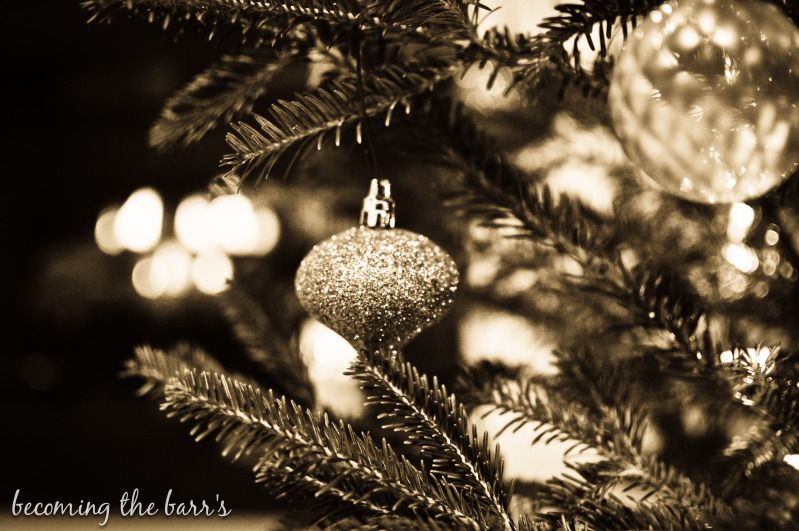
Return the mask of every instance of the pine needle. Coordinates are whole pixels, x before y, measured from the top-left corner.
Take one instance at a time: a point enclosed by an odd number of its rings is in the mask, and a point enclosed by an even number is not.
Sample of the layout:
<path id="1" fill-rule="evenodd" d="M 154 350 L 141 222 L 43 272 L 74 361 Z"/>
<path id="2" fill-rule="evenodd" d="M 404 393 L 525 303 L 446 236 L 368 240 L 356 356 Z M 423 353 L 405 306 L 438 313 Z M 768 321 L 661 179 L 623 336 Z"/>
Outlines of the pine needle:
<path id="1" fill-rule="evenodd" d="M 204 71 L 167 101 L 159 119 L 151 128 L 149 136 L 149 145 L 164 150 L 176 144 L 186 145 L 197 142 L 220 123 L 229 121 L 251 111 L 254 103 L 266 93 L 267 85 L 272 78 L 300 55 L 300 51 L 294 50 L 265 58 L 263 54 L 255 55 L 224 55 L 221 60 Z"/>
<path id="2" fill-rule="evenodd" d="M 368 398 L 367 404 L 387 406 L 388 410 L 380 415 L 385 427 L 403 434 L 408 444 L 415 446 L 432 462 L 431 471 L 442 476 L 455 487 L 467 489 L 479 504 L 492 514 L 500 527 L 514 529 L 514 524 L 508 512 L 509 497 L 502 482 L 502 462 L 497 450 L 493 454 L 489 448 L 486 433 L 480 440 L 474 426 L 470 424 L 465 409 L 435 378 L 430 382 L 411 365 L 400 361 L 395 353 L 361 353 L 349 371 L 359 381 Z"/>
<path id="3" fill-rule="evenodd" d="M 281 155 L 292 149 L 302 150 L 314 145 L 319 149 L 330 134 L 334 135 L 334 143 L 339 146 L 342 128 L 360 122 L 362 115 L 357 78 L 354 74 L 347 74 L 322 86 L 313 91 L 298 95 L 291 101 L 280 100 L 272 106 L 267 117 L 256 115 L 257 128 L 241 121 L 233 125 L 233 132 L 228 134 L 227 140 L 234 153 L 224 156 L 222 164 L 243 177 L 253 174 L 259 179 L 267 177 Z M 430 90 L 440 81 L 449 77 L 453 73 L 450 68 L 436 68 L 429 65 L 405 66 L 392 65 L 372 70 L 364 85 L 364 96 L 367 118 L 383 113 L 390 113 L 398 104 L 408 105 L 411 98 Z"/>
<path id="4" fill-rule="evenodd" d="M 393 514 L 433 519 L 473 528 L 478 528 L 475 512 L 466 505 L 452 486 L 416 468 L 393 451 L 385 442 L 378 447 L 367 434 L 359 434 L 341 421 L 334 423 L 325 415 L 319 417 L 292 402 L 249 384 L 207 371 L 188 370 L 166 382 L 162 407 L 168 416 L 193 424 L 191 432 L 197 440 L 211 436 L 221 445 L 223 453 L 236 459 L 244 455 L 254 455 L 259 459 L 256 468 L 257 480 L 275 488 L 277 493 L 285 495 L 295 486 L 310 490 L 320 504 L 327 498 L 335 498 L 335 504 L 325 507 L 326 521 L 351 516 L 385 516 Z"/>

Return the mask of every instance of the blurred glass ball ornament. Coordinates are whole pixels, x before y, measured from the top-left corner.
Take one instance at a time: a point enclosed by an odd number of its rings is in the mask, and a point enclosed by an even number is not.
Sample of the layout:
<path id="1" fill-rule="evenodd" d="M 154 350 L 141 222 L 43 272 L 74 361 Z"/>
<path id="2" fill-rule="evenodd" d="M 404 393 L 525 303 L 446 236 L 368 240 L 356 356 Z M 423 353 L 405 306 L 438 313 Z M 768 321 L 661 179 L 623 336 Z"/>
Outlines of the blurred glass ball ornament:
<path id="1" fill-rule="evenodd" d="M 651 12 L 625 43 L 614 70 L 609 93 L 609 103 L 614 127 L 629 158 L 666 191 L 696 202 L 721 203 L 740 201 L 759 196 L 784 181 L 799 165 L 799 30 L 775 7 L 762 2 L 726 0 L 689 0 L 682 2 L 670 2 Z"/>
<path id="2" fill-rule="evenodd" d="M 295 285 L 300 302 L 311 315 L 361 349 L 399 348 L 444 315 L 453 301 L 459 277 L 455 263 L 445 251 L 423 235 L 394 227 L 394 205 L 388 181 L 374 179 L 361 214 L 361 226 L 348 229 L 316 245 L 302 261 L 296 274 Z"/>

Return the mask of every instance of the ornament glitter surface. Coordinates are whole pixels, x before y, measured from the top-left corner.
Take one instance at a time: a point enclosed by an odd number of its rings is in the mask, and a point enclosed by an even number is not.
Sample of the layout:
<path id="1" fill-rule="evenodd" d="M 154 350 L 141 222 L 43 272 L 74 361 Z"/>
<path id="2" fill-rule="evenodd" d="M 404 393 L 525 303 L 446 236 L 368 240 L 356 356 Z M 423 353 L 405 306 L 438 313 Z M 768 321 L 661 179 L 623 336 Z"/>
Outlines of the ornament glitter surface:
<path id="1" fill-rule="evenodd" d="M 718 203 L 741 201 L 759 196 L 782 182 L 799 166 L 799 30 L 775 7 L 762 2 L 723 0 L 695 0 L 668 3 L 651 12 L 629 37 L 614 68 L 609 95 L 609 101 L 614 127 L 628 156 L 654 181 L 669 192 L 697 202 Z"/>
<path id="2" fill-rule="evenodd" d="M 316 245 L 303 260 L 297 272 L 295 283 L 300 302 L 310 314 L 360 348 L 376 348 L 380 346 L 400 347 L 445 314 L 452 302 L 458 283 L 458 271 L 452 259 L 446 252 L 425 236 L 401 229 L 378 229 L 366 227 L 356 227 L 335 235 Z"/>

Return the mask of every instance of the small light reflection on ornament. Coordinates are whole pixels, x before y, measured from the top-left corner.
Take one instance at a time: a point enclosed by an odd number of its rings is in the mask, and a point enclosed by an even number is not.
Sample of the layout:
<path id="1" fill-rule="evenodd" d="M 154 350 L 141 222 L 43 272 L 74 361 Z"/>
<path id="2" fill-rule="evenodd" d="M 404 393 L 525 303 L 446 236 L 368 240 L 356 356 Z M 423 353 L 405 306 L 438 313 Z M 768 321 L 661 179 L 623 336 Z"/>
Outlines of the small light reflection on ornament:
<path id="1" fill-rule="evenodd" d="M 736 243 L 727 243 L 722 248 L 722 255 L 728 262 L 743 273 L 751 273 L 757 270 L 759 264 L 759 260 L 754 250 L 744 244 Z"/>
<path id="2" fill-rule="evenodd" d="M 197 289 L 206 294 L 212 295 L 220 293 L 226 290 L 229 282 L 233 276 L 233 265 L 230 259 L 225 253 L 215 250 L 211 250 L 200 254 L 195 257 L 191 266 L 191 278 Z"/>
<path id="3" fill-rule="evenodd" d="M 95 226 L 94 235 L 96 243 L 99 249 L 106 254 L 111 255 L 116 255 L 124 251 L 124 247 L 121 242 L 117 239 L 114 228 L 115 220 L 118 208 L 112 207 L 102 211 L 98 217 Z"/>
<path id="4" fill-rule="evenodd" d="M 344 373 L 357 356 L 356 351 L 345 339 L 315 319 L 309 319 L 302 325 L 299 341 L 301 354 L 308 368 L 308 374 L 314 386 L 316 397 L 316 407 L 321 410 L 329 410 L 338 416 L 353 418 L 361 416 L 364 398 L 356 381 Z"/>
<path id="5" fill-rule="evenodd" d="M 164 210 L 162 200 L 158 192 L 151 188 L 143 188 L 132 193 L 116 214 L 114 222 L 114 232 L 117 240 L 122 246 L 131 251 L 142 253 L 150 250 L 158 243 L 161 237 Z"/>
<path id="6" fill-rule="evenodd" d="M 783 461 L 790 466 L 798 470 L 799 470 L 799 454 L 790 454 L 785 456 L 784 455 Z"/>
<path id="7" fill-rule="evenodd" d="M 677 42 L 682 51 L 686 52 L 695 48 L 700 42 L 701 37 L 694 27 L 689 25 L 687 25 L 680 29 L 677 35 Z"/>
<path id="8" fill-rule="evenodd" d="M 660 23 L 663 19 L 663 13 L 658 10 L 653 10 L 650 14 L 649 16 L 651 20 L 655 23 Z"/>
<path id="9" fill-rule="evenodd" d="M 709 36 L 711 35 L 715 28 L 716 22 L 716 17 L 714 12 L 710 9 L 705 9 L 698 15 L 697 22 L 700 30 L 704 35 Z"/>
<path id="10" fill-rule="evenodd" d="M 727 25 L 716 27 L 712 37 L 712 41 L 721 48 L 730 49 L 734 50 L 738 41 L 738 35 L 734 28 Z"/>

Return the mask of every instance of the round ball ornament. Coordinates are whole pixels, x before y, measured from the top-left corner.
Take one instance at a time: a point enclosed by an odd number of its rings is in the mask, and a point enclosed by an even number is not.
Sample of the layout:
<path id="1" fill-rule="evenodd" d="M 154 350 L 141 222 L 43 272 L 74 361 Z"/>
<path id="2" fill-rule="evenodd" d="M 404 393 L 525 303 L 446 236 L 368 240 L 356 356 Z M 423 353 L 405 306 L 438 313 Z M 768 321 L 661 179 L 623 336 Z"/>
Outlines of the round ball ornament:
<path id="1" fill-rule="evenodd" d="M 389 181 L 374 179 L 361 213 L 361 225 L 342 232 L 316 245 L 302 261 L 296 274 L 295 285 L 300 302 L 310 314 L 360 349 L 400 348 L 424 329 L 442 317 L 452 303 L 459 277 L 455 263 L 445 251 L 423 235 L 395 228 L 394 202 L 390 195 Z"/>
<path id="2" fill-rule="evenodd" d="M 629 158 L 653 181 L 667 191 L 692 201 L 704 203 L 724 203 L 741 201 L 760 196 L 783 181 L 799 167 L 799 29 L 775 7 L 762 1 L 746 0 L 686 0 L 669 2 L 650 13 L 625 43 L 613 72 L 609 94 L 609 103 L 614 127 Z"/>

